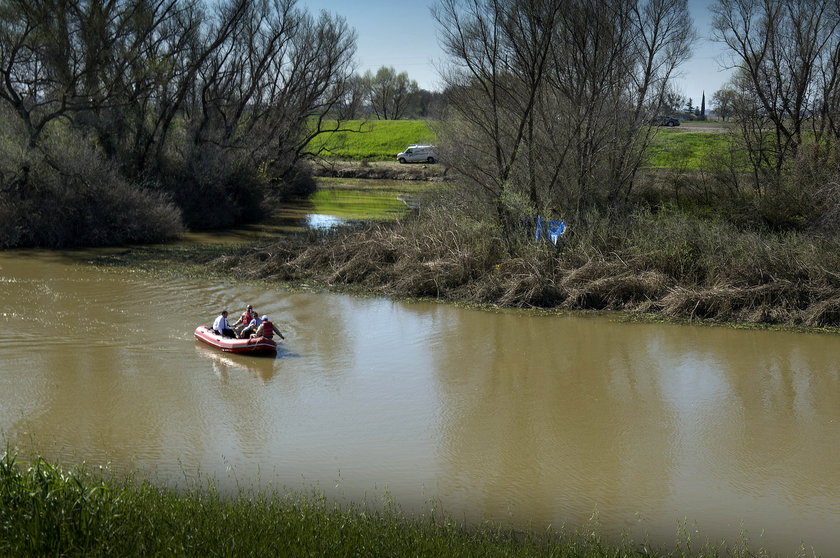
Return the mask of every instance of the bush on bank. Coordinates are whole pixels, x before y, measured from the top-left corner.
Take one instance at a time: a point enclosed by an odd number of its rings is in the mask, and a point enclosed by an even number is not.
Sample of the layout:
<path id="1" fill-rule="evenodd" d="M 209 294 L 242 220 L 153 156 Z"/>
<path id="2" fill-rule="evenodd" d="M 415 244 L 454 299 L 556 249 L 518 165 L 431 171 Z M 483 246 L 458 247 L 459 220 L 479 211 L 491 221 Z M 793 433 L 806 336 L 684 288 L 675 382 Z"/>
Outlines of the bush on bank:
<path id="1" fill-rule="evenodd" d="M 162 241 L 180 234 L 184 229 L 181 212 L 165 193 L 128 181 L 114 164 L 106 160 L 91 142 L 67 130 L 54 134 L 49 144 L 38 150 L 25 147 L 21 137 L 7 127 L 0 135 L 0 249 L 31 246 L 64 247 L 111 245 Z"/>
<path id="2" fill-rule="evenodd" d="M 186 146 L 178 151 L 164 153 L 165 164 L 155 175 L 131 179 L 117 160 L 106 156 L 101 145 L 90 134 L 68 125 L 52 125 L 49 137 L 36 147 L 28 146 L 24 134 L 14 126 L 14 119 L 5 119 L 6 127 L 0 129 L 0 249 L 27 247 L 57 248 L 119 245 L 162 242 L 178 236 L 187 229 L 215 229 L 258 220 L 263 214 L 268 197 L 301 196 L 314 192 L 315 186 L 307 169 L 295 167 L 284 180 L 275 184 L 237 152 L 217 148 L 211 144 Z"/>
<path id="3" fill-rule="evenodd" d="M 342 507 L 328 503 L 323 496 L 244 489 L 230 498 L 222 495 L 211 485 L 179 491 L 158 487 L 144 480 L 118 478 L 106 470 L 65 469 L 39 458 L 27 466 L 18 463 L 15 455 L 7 452 L 0 459 L 0 554 L 14 556 L 326 556 L 489 556 L 619 557 L 630 556 L 751 556 L 745 540 L 737 547 L 702 545 L 677 538 L 673 549 L 664 550 L 631 541 L 607 542 L 595 532 L 581 533 L 549 532 L 545 533 L 517 532 L 488 525 L 469 528 L 433 512 L 426 516 L 411 518 L 389 504 L 378 510 L 358 506 Z"/>

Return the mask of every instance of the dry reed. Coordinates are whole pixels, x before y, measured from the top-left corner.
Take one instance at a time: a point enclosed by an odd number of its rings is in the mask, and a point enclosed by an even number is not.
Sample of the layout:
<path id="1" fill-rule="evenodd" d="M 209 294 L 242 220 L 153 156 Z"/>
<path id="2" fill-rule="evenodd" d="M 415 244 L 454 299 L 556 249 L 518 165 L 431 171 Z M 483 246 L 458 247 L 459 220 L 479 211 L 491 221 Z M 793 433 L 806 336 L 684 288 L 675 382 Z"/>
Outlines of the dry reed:
<path id="1" fill-rule="evenodd" d="M 820 238 L 740 233 L 727 226 L 704 223 L 707 233 L 702 239 L 694 237 L 700 225 L 684 222 L 684 215 L 650 223 L 651 215 L 636 216 L 632 234 L 599 240 L 582 230 L 559 247 L 525 241 L 513 244 L 513 254 L 504 250 L 498 232 L 491 226 L 462 217 L 434 215 L 430 217 L 334 233 L 325 237 L 302 237 L 214 261 L 213 268 L 248 269 L 251 276 L 288 281 L 314 281 L 330 286 L 354 286 L 371 293 L 411 297 L 428 297 L 509 307 L 533 307 L 572 310 L 610 310 L 653 313 L 684 319 L 832 327 L 840 327 L 840 275 L 832 271 L 838 264 L 837 241 Z M 600 239 L 608 228 L 604 223 L 593 223 Z M 655 231 L 651 238 L 638 231 L 643 226 Z"/>

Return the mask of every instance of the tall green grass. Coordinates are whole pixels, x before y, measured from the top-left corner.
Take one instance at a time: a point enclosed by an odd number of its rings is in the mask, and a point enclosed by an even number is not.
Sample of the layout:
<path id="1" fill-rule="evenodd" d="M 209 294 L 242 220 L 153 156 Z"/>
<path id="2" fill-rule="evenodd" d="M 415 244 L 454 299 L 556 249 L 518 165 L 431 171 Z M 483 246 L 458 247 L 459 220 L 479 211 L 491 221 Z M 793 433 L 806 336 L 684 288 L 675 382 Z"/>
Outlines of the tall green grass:
<path id="1" fill-rule="evenodd" d="M 728 134 L 724 132 L 684 132 L 669 130 L 664 130 L 657 134 L 648 150 L 649 158 L 645 167 L 655 169 L 669 169 L 685 171 L 704 170 L 715 156 L 726 153 L 730 145 L 730 139 Z"/>
<path id="2" fill-rule="evenodd" d="M 323 156 L 355 160 L 392 160 L 411 143 L 435 143 L 436 135 L 427 121 L 398 121 L 391 121 L 350 121 L 341 123 L 341 131 L 322 134 L 313 139 L 307 147 L 309 151 L 318 152 Z M 325 128 L 336 124 L 327 122 Z"/>
<path id="3" fill-rule="evenodd" d="M 433 510 L 419 517 L 409 517 L 388 500 L 377 509 L 360 505 L 340 506 L 317 494 L 282 493 L 276 490 L 240 490 L 238 494 L 225 497 L 210 484 L 178 491 L 156 486 L 145 480 L 117 478 L 106 470 L 75 469 L 67 471 L 38 457 L 29 466 L 18 463 L 15 455 L 8 452 L 0 458 L 0 556 L 359 556 L 382 557 L 397 556 L 496 557 L 545 556 L 568 557 L 672 556 L 751 556 L 744 540 L 737 547 L 698 545 L 677 532 L 673 550 L 664 550 L 626 540 L 609 543 L 593 529 L 576 533 L 551 531 L 541 533 L 512 531 L 488 524 L 469 528 Z"/>
<path id="4" fill-rule="evenodd" d="M 322 156 L 353 160 L 394 160 L 396 154 L 412 143 L 435 143 L 437 136 L 428 121 L 350 121 L 342 123 L 342 129 L 349 130 L 319 135 L 307 146 L 310 151 L 319 152 Z M 711 155 L 725 152 L 729 145 L 729 135 L 724 131 L 690 131 L 664 129 L 659 131 L 650 147 L 647 168 L 657 169 L 698 170 L 705 168 Z"/>

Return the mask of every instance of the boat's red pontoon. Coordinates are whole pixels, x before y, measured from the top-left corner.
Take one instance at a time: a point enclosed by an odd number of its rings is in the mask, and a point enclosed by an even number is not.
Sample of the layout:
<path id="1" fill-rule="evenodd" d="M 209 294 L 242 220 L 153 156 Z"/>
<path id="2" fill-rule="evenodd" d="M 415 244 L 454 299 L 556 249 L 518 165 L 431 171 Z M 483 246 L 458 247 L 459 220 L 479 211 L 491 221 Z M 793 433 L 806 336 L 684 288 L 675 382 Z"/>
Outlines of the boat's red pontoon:
<path id="1" fill-rule="evenodd" d="M 195 338 L 224 352 L 247 354 L 276 354 L 277 348 L 277 344 L 273 339 L 261 337 L 241 339 L 231 338 L 226 338 L 216 334 L 213 330 L 203 326 L 198 326 L 195 331 Z"/>

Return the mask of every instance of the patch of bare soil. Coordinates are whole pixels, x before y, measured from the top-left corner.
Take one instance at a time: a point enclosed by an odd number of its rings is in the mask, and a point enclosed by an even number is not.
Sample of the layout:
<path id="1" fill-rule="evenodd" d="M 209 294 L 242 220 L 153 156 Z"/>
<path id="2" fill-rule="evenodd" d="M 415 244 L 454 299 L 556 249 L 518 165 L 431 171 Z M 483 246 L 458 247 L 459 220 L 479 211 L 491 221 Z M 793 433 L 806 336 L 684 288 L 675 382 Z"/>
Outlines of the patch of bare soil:
<path id="1" fill-rule="evenodd" d="M 705 122 L 684 122 L 681 126 L 668 129 L 674 132 L 689 132 L 712 133 L 725 133 L 729 131 L 734 127 L 730 122 L 713 122 L 709 123 Z"/>
<path id="2" fill-rule="evenodd" d="M 436 181 L 443 181 L 447 179 L 447 167 L 440 164 L 417 163 L 401 164 L 397 162 L 378 161 L 374 162 L 364 162 L 340 160 L 319 160 L 310 163 L 313 176 L 328 177 L 397 180 Z"/>

